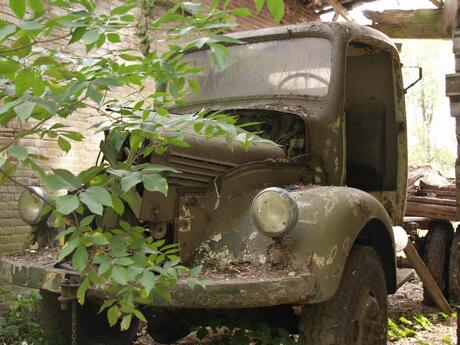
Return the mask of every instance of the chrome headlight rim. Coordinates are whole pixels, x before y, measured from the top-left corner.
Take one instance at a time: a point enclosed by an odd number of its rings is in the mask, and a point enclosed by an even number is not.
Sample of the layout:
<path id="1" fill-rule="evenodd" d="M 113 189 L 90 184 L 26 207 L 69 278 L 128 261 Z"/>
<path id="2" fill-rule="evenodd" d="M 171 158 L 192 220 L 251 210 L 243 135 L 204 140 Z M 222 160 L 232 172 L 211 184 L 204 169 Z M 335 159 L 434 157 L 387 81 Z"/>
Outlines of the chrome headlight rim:
<path id="1" fill-rule="evenodd" d="M 22 192 L 20 196 L 18 201 L 19 213 L 21 219 L 25 222 L 30 225 L 35 225 L 41 222 L 44 218 L 42 214 L 41 214 L 47 202 L 45 201 L 48 199 L 47 195 L 43 189 L 37 186 L 31 186 Z M 34 207 L 36 209 L 31 209 Z"/>
<path id="2" fill-rule="evenodd" d="M 292 231 L 295 227 L 298 221 L 299 216 L 299 212 L 297 203 L 288 191 L 285 189 L 277 187 L 270 187 L 264 189 L 257 194 L 254 198 L 252 202 L 251 208 L 252 218 L 256 227 L 258 231 L 266 236 L 276 239 L 280 238 L 286 235 Z M 287 204 L 291 214 L 286 223 L 281 231 L 275 232 L 271 231 L 266 231 L 255 215 L 255 208 L 258 201 L 261 196 L 267 193 L 275 193 L 273 194 L 279 197 L 282 197 Z"/>

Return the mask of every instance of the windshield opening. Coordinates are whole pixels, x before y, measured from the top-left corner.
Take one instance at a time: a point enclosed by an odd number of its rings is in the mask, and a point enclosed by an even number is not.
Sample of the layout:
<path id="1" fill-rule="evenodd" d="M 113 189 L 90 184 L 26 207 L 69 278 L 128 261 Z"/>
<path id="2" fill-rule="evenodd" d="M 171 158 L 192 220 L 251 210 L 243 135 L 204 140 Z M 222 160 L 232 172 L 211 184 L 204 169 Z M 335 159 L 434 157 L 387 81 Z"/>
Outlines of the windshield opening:
<path id="1" fill-rule="evenodd" d="M 192 102 L 241 97 L 264 97 L 274 95 L 285 95 L 325 97 L 328 92 L 331 74 L 332 56 L 332 45 L 328 39 L 317 37 L 304 37 L 285 40 L 271 41 L 232 46 L 228 47 L 228 54 L 224 70 L 220 71 L 213 61 L 209 50 L 198 51 L 188 54 L 184 59 L 203 70 L 198 74 L 201 90 L 199 94 L 191 94 L 186 97 L 187 101 Z"/>

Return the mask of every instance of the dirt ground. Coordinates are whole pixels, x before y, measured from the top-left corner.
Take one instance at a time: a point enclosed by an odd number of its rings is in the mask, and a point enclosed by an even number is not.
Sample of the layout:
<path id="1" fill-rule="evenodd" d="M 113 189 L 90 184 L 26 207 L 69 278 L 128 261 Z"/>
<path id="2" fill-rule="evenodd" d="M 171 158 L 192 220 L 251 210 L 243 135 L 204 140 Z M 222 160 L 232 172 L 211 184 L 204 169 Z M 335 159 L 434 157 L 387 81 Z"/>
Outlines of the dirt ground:
<path id="1" fill-rule="evenodd" d="M 389 317 L 393 320 L 398 320 L 402 317 L 414 323 L 414 326 L 408 326 L 416 331 L 416 335 L 392 341 L 388 341 L 388 345 L 457 345 L 456 330 L 456 317 L 451 317 L 446 320 L 442 317 L 437 309 L 427 306 L 422 303 L 423 297 L 423 289 L 421 283 L 417 278 L 401 287 L 397 293 L 389 297 Z M 198 341 L 193 333 L 175 344 L 180 345 L 194 345 L 206 343 Z M 413 318 L 421 314 L 431 321 L 430 325 L 425 330 L 416 323 Z M 139 338 L 135 344 L 138 345 L 159 345 L 144 333 Z"/>

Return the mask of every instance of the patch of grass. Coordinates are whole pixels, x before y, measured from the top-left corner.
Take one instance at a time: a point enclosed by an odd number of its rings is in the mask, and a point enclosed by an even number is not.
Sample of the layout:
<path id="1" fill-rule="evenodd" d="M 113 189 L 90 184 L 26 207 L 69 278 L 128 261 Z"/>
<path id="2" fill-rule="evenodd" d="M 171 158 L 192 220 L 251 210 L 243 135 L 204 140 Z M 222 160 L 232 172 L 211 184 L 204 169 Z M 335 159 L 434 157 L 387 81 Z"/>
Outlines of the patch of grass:
<path id="1" fill-rule="evenodd" d="M 57 345 L 63 343 L 62 339 L 47 336 L 41 327 L 39 323 L 38 303 L 39 299 L 38 294 L 34 292 L 26 296 L 18 295 L 13 298 L 9 301 L 9 308 L 0 319 L 0 345 L 22 345 L 27 344 L 32 345 Z"/>
<path id="2" fill-rule="evenodd" d="M 421 314 L 414 315 L 407 318 L 403 316 L 396 320 L 389 318 L 388 321 L 388 339 L 392 341 L 398 340 L 402 338 L 417 337 L 418 332 L 431 329 L 430 328 L 434 325 L 432 324 L 448 320 L 448 319 L 454 315 L 451 315 L 440 312 L 438 313 L 432 313 L 426 316 Z M 451 341 L 447 338 L 445 336 L 442 340 L 444 344 L 450 344 L 446 341 Z M 417 340 L 417 344 L 424 345 L 430 345 L 420 340 Z"/>

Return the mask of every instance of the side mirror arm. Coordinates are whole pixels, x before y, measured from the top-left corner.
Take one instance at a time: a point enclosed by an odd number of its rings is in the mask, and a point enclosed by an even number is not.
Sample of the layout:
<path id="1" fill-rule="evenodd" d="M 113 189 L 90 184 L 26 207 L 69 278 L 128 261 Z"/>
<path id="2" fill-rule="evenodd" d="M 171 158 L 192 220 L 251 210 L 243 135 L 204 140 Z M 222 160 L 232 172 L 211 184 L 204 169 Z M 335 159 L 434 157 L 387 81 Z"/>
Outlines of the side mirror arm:
<path id="1" fill-rule="evenodd" d="M 419 73 L 418 79 L 411 83 L 411 84 L 404 88 L 404 94 L 406 94 L 408 90 L 414 86 L 421 80 L 422 80 L 423 75 L 423 71 L 422 67 L 418 66 L 405 66 L 401 65 L 401 67 L 406 68 L 417 68 Z"/>

